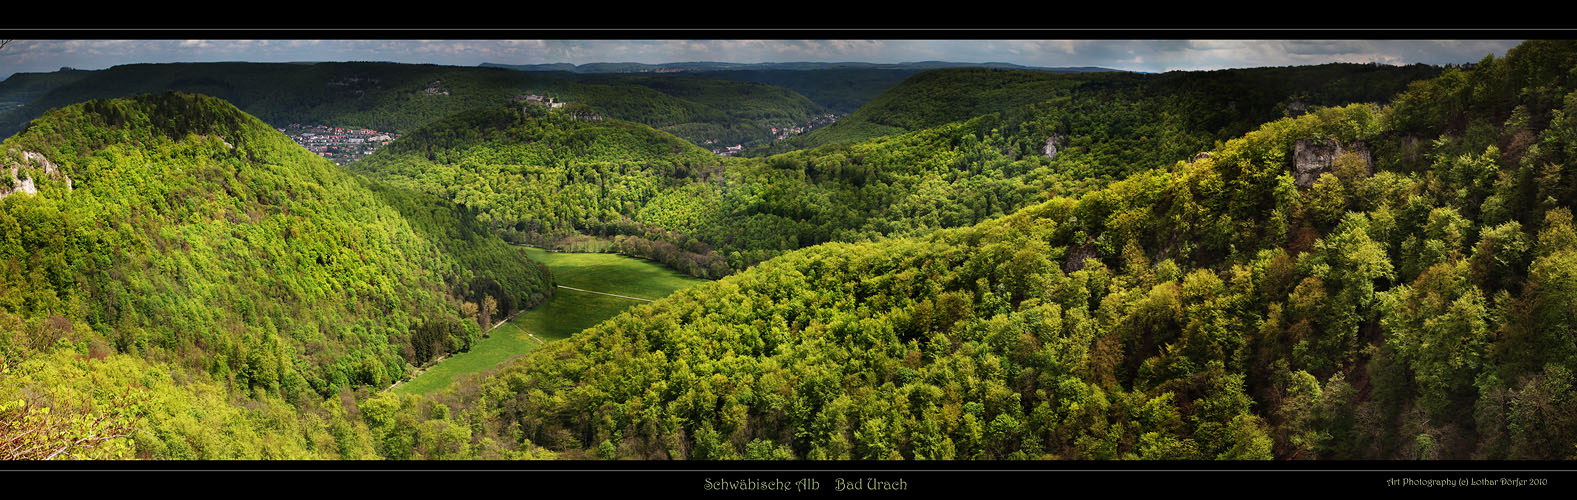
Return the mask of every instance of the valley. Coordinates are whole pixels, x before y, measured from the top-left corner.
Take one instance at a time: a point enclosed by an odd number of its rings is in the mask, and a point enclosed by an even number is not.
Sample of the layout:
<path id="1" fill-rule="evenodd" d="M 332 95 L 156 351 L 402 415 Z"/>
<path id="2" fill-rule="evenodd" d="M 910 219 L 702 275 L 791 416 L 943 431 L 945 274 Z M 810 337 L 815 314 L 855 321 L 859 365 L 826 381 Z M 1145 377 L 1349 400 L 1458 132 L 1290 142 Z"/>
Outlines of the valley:
<path id="1" fill-rule="evenodd" d="M 1019 67 L 522 66 L 513 68 L 384 63 L 158 63 L 18 76 L 1 84 L 0 130 L 0 310 L 0 458 L 108 460 L 1167 460 L 1577 460 L 1577 221 L 1577 42 L 1532 40 L 1473 62 L 1444 65 L 1326 64 L 1159 73 L 1030 71 Z M 388 142 L 350 163 L 327 160 L 284 133 L 293 122 L 387 133 Z M 826 123 L 787 138 L 779 124 Z M 524 95 L 551 96 L 564 106 L 524 104 Z M 707 140 L 742 150 L 722 158 Z"/>

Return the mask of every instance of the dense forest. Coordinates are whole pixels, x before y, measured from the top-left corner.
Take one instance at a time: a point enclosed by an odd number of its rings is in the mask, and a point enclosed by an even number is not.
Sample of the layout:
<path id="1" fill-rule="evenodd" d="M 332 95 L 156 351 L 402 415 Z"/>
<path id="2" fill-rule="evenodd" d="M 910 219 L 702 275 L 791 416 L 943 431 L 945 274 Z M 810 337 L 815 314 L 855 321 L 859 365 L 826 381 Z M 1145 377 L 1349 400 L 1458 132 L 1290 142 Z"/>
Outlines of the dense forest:
<path id="1" fill-rule="evenodd" d="M 694 190 L 688 187 L 720 173 L 716 156 L 678 138 L 643 125 L 615 120 L 583 120 L 570 113 L 532 105 L 480 109 L 460 114 L 406 136 L 350 168 L 388 184 L 430 192 L 476 211 L 478 220 L 510 240 L 559 250 L 604 251 L 616 246 L 625 253 L 655 260 L 697 277 L 716 278 L 730 271 L 722 256 L 698 240 L 646 222 L 636 214 L 653 200 Z"/>
<path id="2" fill-rule="evenodd" d="M 1577 221 L 1577 41 L 1531 42 L 1468 66 L 1442 68 L 1339 65 L 1191 73 L 1054 75 L 974 69 L 919 73 L 837 125 L 847 139 L 762 158 L 721 159 L 647 123 L 519 104 L 489 103 L 428 123 L 345 171 L 313 155 L 219 99 L 177 93 L 87 102 L 47 113 L 0 146 L 14 172 L 0 194 L 0 447 L 0 458 L 789 459 L 959 460 L 1124 459 L 1577 459 L 1577 336 Z M 697 276 L 720 278 L 643 305 L 430 396 L 381 390 L 413 369 L 473 342 L 488 324 L 550 293 L 553 275 L 499 237 L 572 251 L 613 251 L 651 258 Z"/>
<path id="3" fill-rule="evenodd" d="M 567 94 L 608 116 L 646 124 L 699 144 L 710 141 L 718 147 L 734 145 L 761 146 L 771 141 L 774 135 L 769 129 L 805 125 L 815 116 L 826 112 L 824 106 L 788 88 L 742 80 L 733 80 L 681 74 L 660 76 L 634 75 L 591 75 L 579 77 L 578 82 Z M 861 82 L 864 88 L 882 89 L 890 82 Z M 675 104 L 665 108 L 658 103 L 669 99 Z M 648 90 L 644 93 L 631 92 L 636 88 Z M 665 99 L 653 99 L 654 95 Z"/>
<path id="4" fill-rule="evenodd" d="M 816 70 L 722 70 L 693 73 L 699 77 L 762 83 L 790 89 L 800 94 L 831 111 L 841 114 L 852 113 L 877 96 L 922 70 L 917 68 L 829 68 Z"/>

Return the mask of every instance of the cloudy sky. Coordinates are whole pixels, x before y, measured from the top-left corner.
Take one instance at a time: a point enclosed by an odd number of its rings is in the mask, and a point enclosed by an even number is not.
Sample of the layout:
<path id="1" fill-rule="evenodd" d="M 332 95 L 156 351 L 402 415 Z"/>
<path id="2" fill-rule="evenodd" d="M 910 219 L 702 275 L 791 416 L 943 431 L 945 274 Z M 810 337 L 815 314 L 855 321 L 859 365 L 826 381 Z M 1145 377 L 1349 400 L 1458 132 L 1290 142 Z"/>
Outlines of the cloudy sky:
<path id="1" fill-rule="evenodd" d="M 471 66 L 486 62 L 507 64 L 621 62 L 659 63 L 701 61 L 734 62 L 863 62 L 890 63 L 936 60 L 955 62 L 1007 62 L 1030 66 L 1092 66 L 1150 72 L 1349 62 L 1393 64 L 1442 64 L 1475 62 L 1490 54 L 1501 56 L 1518 41 L 1486 40 L 1451 41 L 1373 40 L 1311 41 L 1307 40 L 1143 41 L 1091 40 L 509 40 L 15 40 L 0 50 L 0 79 L 18 72 L 48 72 L 64 67 L 99 69 L 130 63 L 241 61 L 268 62 L 313 61 L 383 61 Z"/>

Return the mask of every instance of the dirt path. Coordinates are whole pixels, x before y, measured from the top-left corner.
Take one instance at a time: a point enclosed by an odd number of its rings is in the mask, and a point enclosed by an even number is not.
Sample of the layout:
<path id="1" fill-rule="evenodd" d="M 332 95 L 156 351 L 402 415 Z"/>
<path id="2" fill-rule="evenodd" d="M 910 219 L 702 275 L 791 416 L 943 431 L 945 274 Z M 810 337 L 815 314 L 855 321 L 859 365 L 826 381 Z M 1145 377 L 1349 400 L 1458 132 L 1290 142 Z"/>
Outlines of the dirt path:
<path id="1" fill-rule="evenodd" d="M 634 300 L 640 301 L 651 302 L 654 300 L 628 296 L 596 291 L 577 288 L 561 285 L 557 285 L 558 288 L 562 288 L 579 291 L 599 294 Z"/>

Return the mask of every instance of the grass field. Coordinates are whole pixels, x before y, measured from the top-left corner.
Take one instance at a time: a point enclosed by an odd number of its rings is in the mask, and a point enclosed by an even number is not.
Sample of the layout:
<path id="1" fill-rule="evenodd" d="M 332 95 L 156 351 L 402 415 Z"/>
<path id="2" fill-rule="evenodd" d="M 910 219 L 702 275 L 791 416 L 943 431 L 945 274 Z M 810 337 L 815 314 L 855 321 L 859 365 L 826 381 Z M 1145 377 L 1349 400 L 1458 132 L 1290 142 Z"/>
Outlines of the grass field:
<path id="1" fill-rule="evenodd" d="M 555 253 L 527 246 L 527 253 L 531 259 L 546 263 L 552 271 L 557 284 L 566 286 L 654 300 L 666 296 L 672 292 L 703 281 L 675 271 L 653 262 L 611 254 L 583 253 Z M 560 293 L 571 292 L 559 288 Z"/>
<path id="2" fill-rule="evenodd" d="M 527 333 L 549 342 L 563 339 L 643 302 L 636 300 L 561 288 L 557 288 L 553 297 L 532 309 L 521 313 L 513 320 L 495 329 L 467 352 L 454 355 L 435 365 L 411 381 L 401 384 L 393 391 L 404 394 L 419 394 L 439 391 L 449 386 L 457 377 L 490 369 L 514 356 L 528 352 L 541 344 Z M 554 253 L 534 248 L 525 248 L 531 259 L 547 263 L 559 285 L 647 299 L 659 299 L 676 290 L 705 281 L 687 276 L 652 262 L 613 254 Z"/>

